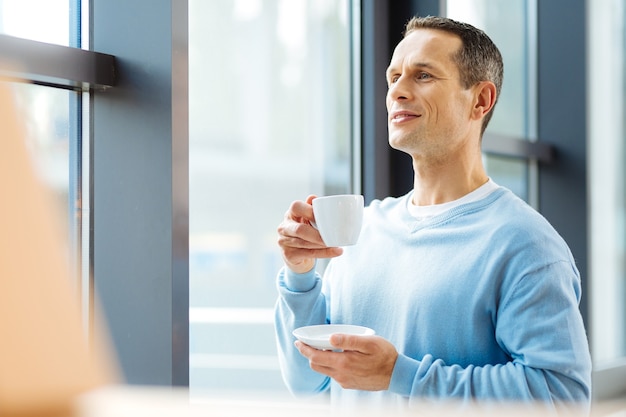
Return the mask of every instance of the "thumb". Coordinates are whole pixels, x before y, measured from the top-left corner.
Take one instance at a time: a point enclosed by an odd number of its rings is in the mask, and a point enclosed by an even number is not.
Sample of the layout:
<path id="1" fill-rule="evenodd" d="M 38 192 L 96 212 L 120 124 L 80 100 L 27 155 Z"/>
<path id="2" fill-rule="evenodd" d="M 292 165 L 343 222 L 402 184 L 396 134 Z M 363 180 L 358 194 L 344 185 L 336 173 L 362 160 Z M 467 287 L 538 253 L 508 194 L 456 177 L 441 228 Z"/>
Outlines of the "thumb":
<path id="1" fill-rule="evenodd" d="M 364 351 L 365 343 L 366 336 L 361 336 L 344 334 L 340 333 L 335 333 L 330 336 L 330 342 L 333 347 L 347 351 Z"/>

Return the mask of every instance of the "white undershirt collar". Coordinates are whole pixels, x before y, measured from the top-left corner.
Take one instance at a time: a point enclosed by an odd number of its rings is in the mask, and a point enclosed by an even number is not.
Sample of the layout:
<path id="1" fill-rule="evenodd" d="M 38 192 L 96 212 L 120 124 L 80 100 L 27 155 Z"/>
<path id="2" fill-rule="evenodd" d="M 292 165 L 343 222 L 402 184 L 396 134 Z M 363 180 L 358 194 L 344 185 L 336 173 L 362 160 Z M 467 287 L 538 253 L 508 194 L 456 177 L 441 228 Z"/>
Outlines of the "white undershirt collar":
<path id="1" fill-rule="evenodd" d="M 456 200 L 440 204 L 421 206 L 413 205 L 412 192 L 410 196 L 409 196 L 407 205 L 410 214 L 418 220 L 425 220 L 441 214 L 458 206 L 483 199 L 492 192 L 496 190 L 498 186 L 490 177 L 487 182 L 478 188 L 462 197 Z"/>

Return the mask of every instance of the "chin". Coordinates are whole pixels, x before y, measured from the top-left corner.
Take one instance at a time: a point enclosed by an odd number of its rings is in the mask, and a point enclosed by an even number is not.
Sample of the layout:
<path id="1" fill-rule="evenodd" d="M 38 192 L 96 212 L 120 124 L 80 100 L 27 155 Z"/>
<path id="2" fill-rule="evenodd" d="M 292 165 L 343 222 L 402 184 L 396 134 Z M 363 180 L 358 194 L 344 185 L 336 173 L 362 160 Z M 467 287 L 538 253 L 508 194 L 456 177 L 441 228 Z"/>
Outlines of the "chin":
<path id="1" fill-rule="evenodd" d="M 409 147 L 410 143 L 404 138 L 392 138 L 390 137 L 388 141 L 391 148 L 404 152 L 408 152 Z"/>

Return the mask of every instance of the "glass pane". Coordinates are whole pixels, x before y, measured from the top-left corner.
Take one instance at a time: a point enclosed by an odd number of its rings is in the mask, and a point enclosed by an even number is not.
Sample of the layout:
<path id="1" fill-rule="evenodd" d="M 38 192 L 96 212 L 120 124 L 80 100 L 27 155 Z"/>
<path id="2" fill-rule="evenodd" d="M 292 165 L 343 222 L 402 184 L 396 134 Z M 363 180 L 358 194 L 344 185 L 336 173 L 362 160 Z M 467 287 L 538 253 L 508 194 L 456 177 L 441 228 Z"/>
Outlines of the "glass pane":
<path id="1" fill-rule="evenodd" d="M 536 112 L 533 91 L 534 86 L 530 79 L 529 42 L 534 36 L 530 31 L 528 20 L 528 5 L 526 0 L 497 1 L 493 0 L 447 0 L 447 16 L 451 18 L 469 23 L 485 31 L 499 48 L 504 60 L 505 75 L 501 93 L 494 114 L 487 131 L 516 138 L 527 138 L 534 137 L 533 116 Z M 488 175 L 497 183 L 507 187 L 525 200 L 529 202 L 529 167 L 525 161 L 488 155 L 484 158 Z"/>
<path id="2" fill-rule="evenodd" d="M 489 130 L 496 133 L 517 137 L 528 137 L 535 132 L 529 132 L 529 104 L 534 107 L 534 103 L 529 103 L 529 96 L 530 88 L 528 76 L 528 49 L 529 35 L 527 21 L 527 0 L 519 0 L 497 1 L 493 0 L 447 0 L 447 13 L 448 17 L 469 23 L 485 31 L 499 48 L 505 64 L 505 75 L 501 94 L 494 114 L 489 126 Z"/>
<path id="3" fill-rule="evenodd" d="M 0 33 L 12 36 L 67 46 L 75 46 L 74 42 L 70 45 L 70 4 L 75 4 L 78 0 L 0 0 Z"/>
<path id="4" fill-rule="evenodd" d="M 489 176 L 498 184 L 508 188 L 521 198 L 528 201 L 528 190 L 526 178 L 528 177 L 528 163 L 524 160 L 515 159 L 489 155 L 484 156 L 484 163 Z"/>
<path id="5" fill-rule="evenodd" d="M 190 52 L 190 386 L 194 394 L 238 391 L 282 393 L 285 389 L 279 372 L 273 328 L 273 306 L 276 299 L 275 276 L 282 263 L 276 240 L 276 228 L 292 200 L 305 198 L 312 193 L 319 195 L 349 191 L 351 172 L 350 153 L 350 59 L 348 1 L 292 0 L 273 1 L 247 0 L 211 1 L 193 0 L 189 2 Z"/>
<path id="6" fill-rule="evenodd" d="M 76 124 L 70 125 L 71 109 L 76 100 L 76 92 L 29 84 L 15 83 L 12 84 L 17 110 L 22 118 L 25 129 L 25 138 L 32 157 L 34 169 L 43 184 L 51 190 L 61 225 L 68 231 L 68 244 L 67 253 L 74 257 L 74 248 L 75 242 L 73 238 L 77 223 L 80 219 L 80 213 L 75 210 L 81 205 L 77 198 L 75 180 L 75 170 L 70 170 L 71 163 L 76 160 L 75 135 L 71 133 Z"/>
<path id="7" fill-rule="evenodd" d="M 605 0 L 592 10 L 590 17 L 589 59 L 593 74 L 589 81 L 593 87 L 589 89 L 589 114 L 590 136 L 589 140 L 591 215 L 591 272 L 592 276 L 591 305 L 592 330 L 591 335 L 592 354 L 595 365 L 610 366 L 619 358 L 623 362 L 626 357 L 626 137 L 625 111 L 626 107 L 626 6 L 622 0 Z"/>

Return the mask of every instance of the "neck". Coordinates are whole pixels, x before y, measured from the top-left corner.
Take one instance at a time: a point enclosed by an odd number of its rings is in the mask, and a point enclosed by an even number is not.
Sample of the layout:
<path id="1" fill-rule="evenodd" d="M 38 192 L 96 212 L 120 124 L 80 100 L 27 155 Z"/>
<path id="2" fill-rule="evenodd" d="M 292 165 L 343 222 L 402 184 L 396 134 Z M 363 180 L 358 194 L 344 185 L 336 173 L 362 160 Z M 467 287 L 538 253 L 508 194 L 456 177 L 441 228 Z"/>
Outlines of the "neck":
<path id="1" fill-rule="evenodd" d="M 414 186 L 413 203 L 416 205 L 431 205 L 444 203 L 458 199 L 480 187 L 488 181 L 488 177 L 482 164 L 482 159 L 480 158 L 471 161 L 460 161 L 456 160 L 437 165 L 431 164 L 421 164 L 414 159 Z"/>

